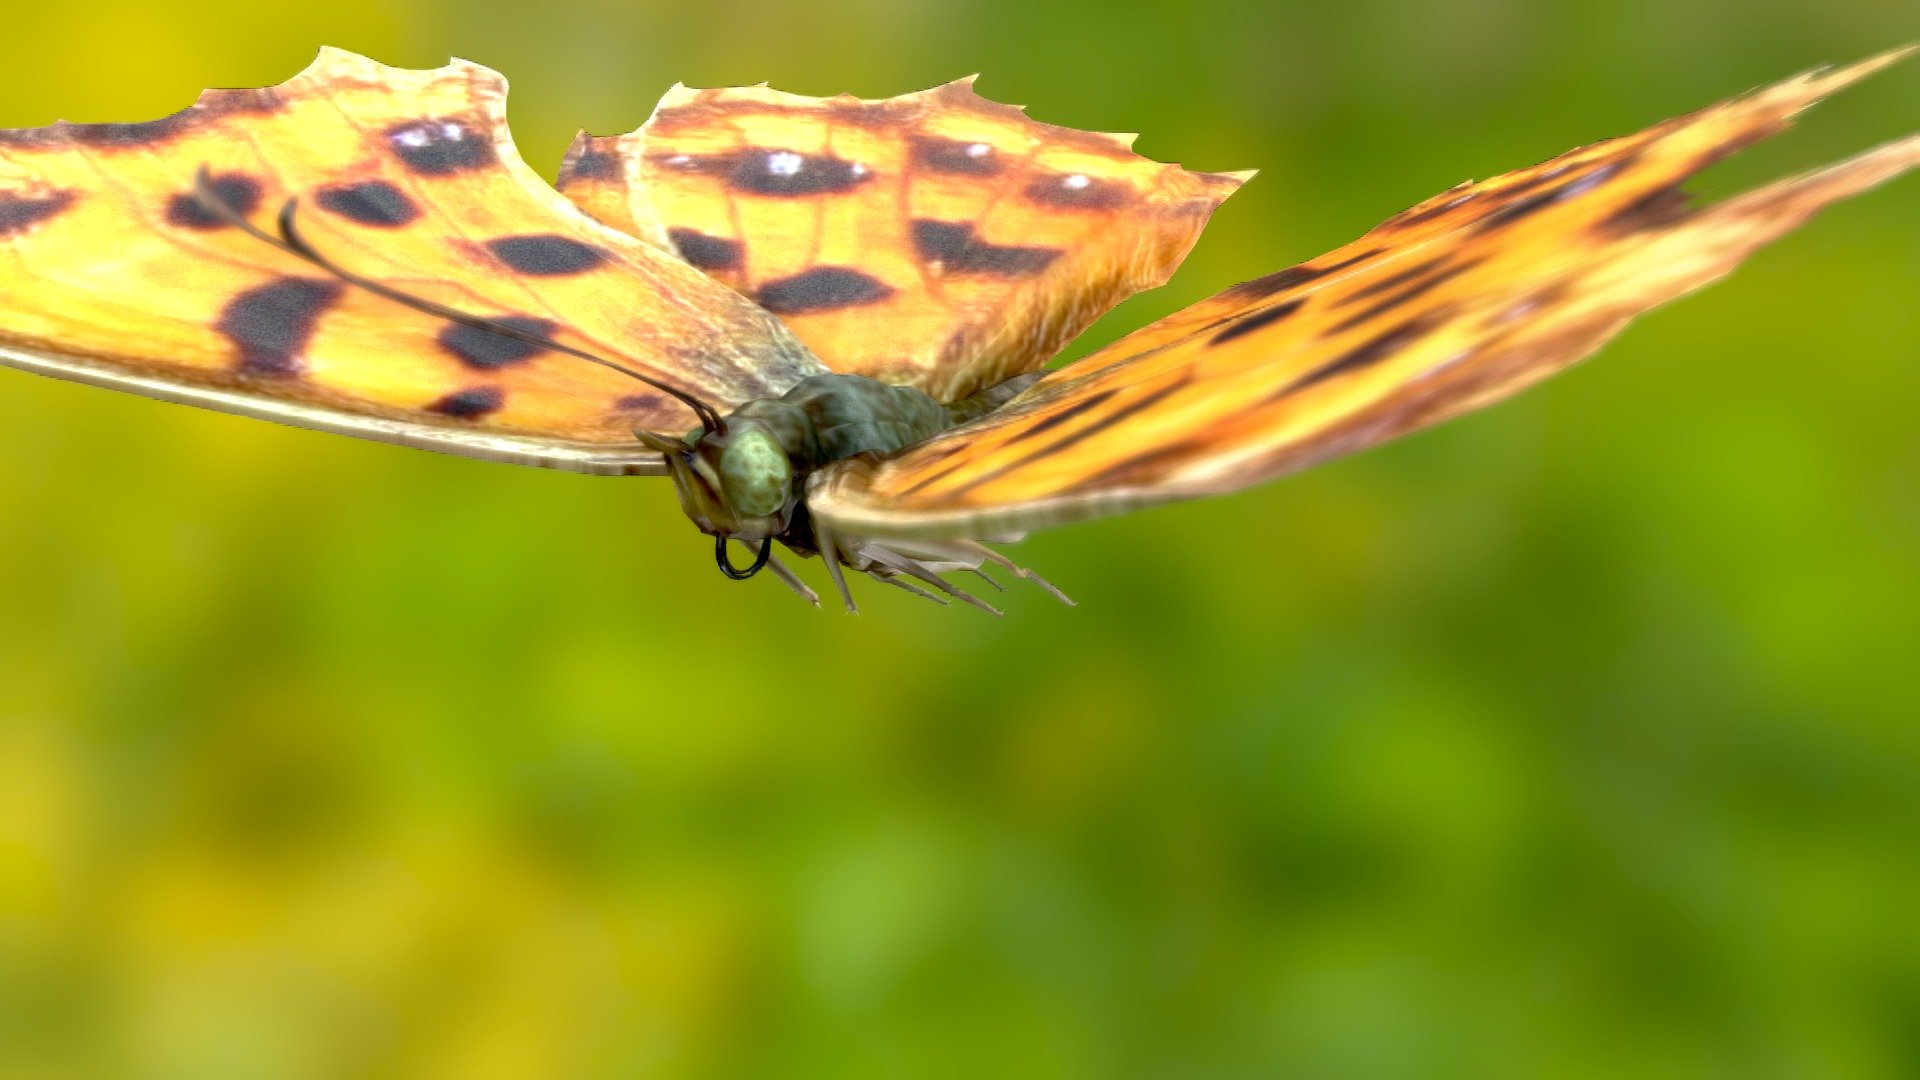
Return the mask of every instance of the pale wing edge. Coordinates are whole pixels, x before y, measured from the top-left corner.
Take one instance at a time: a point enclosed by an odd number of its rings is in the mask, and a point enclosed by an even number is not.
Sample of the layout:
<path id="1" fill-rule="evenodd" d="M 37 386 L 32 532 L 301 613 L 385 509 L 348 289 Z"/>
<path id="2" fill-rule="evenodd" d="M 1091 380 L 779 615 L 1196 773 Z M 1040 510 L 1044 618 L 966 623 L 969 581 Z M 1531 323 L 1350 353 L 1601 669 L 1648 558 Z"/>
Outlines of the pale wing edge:
<path id="1" fill-rule="evenodd" d="M 989 508 L 961 507 L 948 510 L 917 509 L 902 511 L 872 505 L 858 497 L 866 476 L 879 461 L 871 459 L 854 459 L 835 463 L 810 477 L 806 505 L 815 517 L 827 520 L 836 531 L 848 536 L 892 540 L 943 540 L 982 539 L 990 536 L 1019 535 L 1171 503 L 1230 493 L 1226 490 L 1178 490 L 1161 487 L 1114 488 L 1098 492 L 1066 494 Z"/>
<path id="2" fill-rule="evenodd" d="M 666 470 L 658 455 L 640 446 L 609 445 L 488 431 L 456 429 L 427 423 L 349 412 L 300 402 L 262 397 L 234 389 L 187 383 L 120 370 L 92 360 L 0 343 L 0 366 L 36 374 L 313 430 L 478 459 L 592 475 L 666 475 Z"/>

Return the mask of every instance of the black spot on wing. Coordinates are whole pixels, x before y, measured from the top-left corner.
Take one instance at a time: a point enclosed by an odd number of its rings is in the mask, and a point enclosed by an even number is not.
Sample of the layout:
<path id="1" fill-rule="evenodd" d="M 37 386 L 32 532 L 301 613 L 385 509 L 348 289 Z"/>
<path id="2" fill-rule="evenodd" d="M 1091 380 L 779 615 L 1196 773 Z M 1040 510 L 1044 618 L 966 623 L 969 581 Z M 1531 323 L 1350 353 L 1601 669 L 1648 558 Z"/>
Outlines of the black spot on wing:
<path id="1" fill-rule="evenodd" d="M 991 176 L 1001 172 L 1002 166 L 995 148 L 984 142 L 966 142 L 927 136 L 913 136 L 910 142 L 912 162 L 915 166 L 932 172 L 956 175 Z"/>
<path id="2" fill-rule="evenodd" d="M 1552 187 L 1506 201 L 1477 221 L 1474 226 L 1483 230 L 1501 228 L 1593 189 L 1618 171 L 1614 163 L 1606 162 L 1572 176 Z M 1533 177 L 1515 184 L 1507 191 L 1531 192 L 1540 183 L 1541 177 Z M 1551 176 L 1557 180 L 1561 172 L 1551 171 Z"/>
<path id="3" fill-rule="evenodd" d="M 1027 426 L 1015 428 L 1009 435 L 1009 442 L 1026 442 L 1081 415 L 1113 397 L 1118 389 L 1104 389 L 1076 400 L 1058 411 L 1047 415 Z M 903 491 L 901 495 L 911 495 L 937 482 L 966 465 L 971 457 L 959 452 L 970 448 L 966 442 L 953 442 L 939 454 L 940 467 L 932 470 Z"/>
<path id="4" fill-rule="evenodd" d="M 577 154 L 569 154 L 563 162 L 557 178 L 562 185 L 575 180 L 601 180 L 620 179 L 624 173 L 622 162 L 616 155 L 593 148 L 584 143 Z"/>
<path id="5" fill-rule="evenodd" d="M 962 256 L 974 243 L 974 227 L 970 224 L 947 222 L 928 219 L 914 219 L 911 224 L 916 250 L 922 261 L 943 262 Z"/>
<path id="6" fill-rule="evenodd" d="M 543 347 L 463 323 L 450 323 L 436 336 L 437 343 L 469 367 L 481 370 L 494 370 L 524 361 L 544 351 Z M 559 327 L 549 320 L 527 316 L 505 316 L 492 320 L 532 335 L 549 338 Z"/>
<path id="7" fill-rule="evenodd" d="M 836 193 L 850 190 L 872 178 L 866 165 L 823 154 L 804 154 L 794 151 L 753 149 L 738 152 L 733 158 L 733 166 L 727 177 L 728 186 L 737 191 L 769 196 L 796 197 Z"/>
<path id="8" fill-rule="evenodd" d="M 321 316 L 338 300 L 345 288 L 341 282 L 296 278 L 285 278 L 242 292 L 227 303 L 214 327 L 238 348 L 238 370 L 245 374 L 273 377 L 290 377 L 300 374 L 303 353 Z"/>
<path id="9" fill-rule="evenodd" d="M 725 177 L 736 167 L 739 155 L 730 153 L 707 155 L 696 155 L 684 153 L 652 153 L 647 155 L 647 162 L 656 167 L 686 174 Z"/>
<path id="10" fill-rule="evenodd" d="M 127 123 L 84 123 L 60 125 L 68 138 L 75 142 L 94 147 L 103 148 L 146 146 L 166 141 L 186 129 L 191 112 L 185 111 L 150 121 Z"/>
<path id="11" fill-rule="evenodd" d="M 476 387 L 449 393 L 428 406 L 427 410 L 462 419 L 475 419 L 499 410 L 504 403 L 504 391 L 496 387 Z"/>
<path id="12" fill-rule="evenodd" d="M 212 176 L 209 185 L 212 195 L 242 217 L 258 209 L 262 196 L 262 188 L 258 181 L 246 175 L 229 173 Z M 200 231 L 211 231 L 229 227 L 226 221 L 203 204 L 194 192 L 182 192 L 172 196 L 169 200 L 165 216 L 169 225 Z"/>
<path id="13" fill-rule="evenodd" d="M 145 146 L 163 142 L 186 129 L 193 110 L 185 111 L 150 121 L 126 123 L 75 123 L 63 121 L 37 128 L 0 130 L 0 145 L 23 147 L 46 147 L 77 143 L 99 149 Z"/>
<path id="14" fill-rule="evenodd" d="M 1144 394 L 1110 412 L 1097 416 L 1091 423 L 1068 432 L 1055 440 L 1032 450 L 1010 462 L 992 469 L 960 485 L 953 494 L 962 494 L 1044 456 L 1058 453 L 1090 437 L 1110 429 L 1137 414 L 1151 408 L 1187 385 L 1187 379 L 1177 379 Z M 1076 410 L 1084 406 L 1076 405 Z"/>
<path id="15" fill-rule="evenodd" d="M 1626 234 L 1669 227 L 1690 216 L 1693 210 L 1687 193 L 1676 186 L 1659 188 L 1621 207 L 1600 222 L 1597 228 L 1606 233 Z"/>
<path id="16" fill-rule="evenodd" d="M 26 196 L 0 191 L 0 237 L 22 233 L 68 209 L 77 200 L 73 191 L 61 191 L 42 196 Z"/>
<path id="17" fill-rule="evenodd" d="M 1339 334 L 1377 320 L 1396 309 L 1456 278 L 1484 262 L 1484 256 L 1455 262 L 1444 256 L 1418 268 L 1413 272 L 1397 275 L 1391 284 L 1406 286 L 1347 318 L 1329 330 L 1328 334 Z M 1382 288 L 1370 287 L 1344 299 L 1343 304 L 1365 296 L 1377 295 Z"/>
<path id="18" fill-rule="evenodd" d="M 1089 395 L 1015 432 L 1012 441 L 1024 441 L 1054 428 L 1098 406 L 1115 395 L 1118 389 L 1107 389 Z"/>
<path id="19" fill-rule="evenodd" d="M 284 108 L 287 102 L 276 87 L 260 88 L 220 89 L 205 91 L 194 105 L 188 110 L 188 114 L 198 113 L 207 116 L 253 115 L 273 113 Z"/>
<path id="20" fill-rule="evenodd" d="M 1395 289 L 1407 283 L 1435 274 L 1446 266 L 1453 255 L 1447 254 L 1368 283 L 1339 300 L 1337 306 L 1347 306 L 1365 298 Z"/>
<path id="21" fill-rule="evenodd" d="M 1230 287 L 1215 298 L 1242 302 L 1263 299 L 1306 284 L 1329 274 L 1351 267 L 1381 254 L 1384 249 L 1376 248 L 1333 264 L 1322 267 L 1303 263 Z"/>
<path id="22" fill-rule="evenodd" d="M 1416 319 L 1400 325 L 1373 338 L 1331 361 L 1305 374 L 1272 395 L 1269 400 L 1279 399 L 1328 379 L 1360 369 L 1385 360 L 1416 342 L 1438 323 L 1438 319 Z"/>
<path id="23" fill-rule="evenodd" d="M 744 248 L 739 241 L 710 235 L 689 228 L 671 228 L 668 234 L 677 251 L 690 264 L 703 270 L 721 272 L 738 271 L 743 265 Z"/>
<path id="24" fill-rule="evenodd" d="M 487 133 L 475 130 L 462 120 L 450 118 L 434 118 L 413 121 L 390 127 L 385 133 L 388 146 L 404 165 L 417 174 L 432 176 L 447 175 L 491 165 L 496 161 L 495 149 Z"/>
<path id="25" fill-rule="evenodd" d="M 1490 229 L 1502 227 L 1530 216 L 1559 202 L 1557 192 L 1547 191 L 1505 203 L 1487 214 L 1474 224 L 1479 228 Z"/>
<path id="26" fill-rule="evenodd" d="M 168 116 L 141 122 L 79 123 L 61 121 L 43 127 L 23 129 L 0 129 L 0 146 L 45 147 L 76 143 L 99 149 L 151 146 L 173 138 L 205 119 L 227 115 L 270 112 L 283 106 L 284 100 L 271 88 L 248 90 L 218 90 L 205 92 L 198 103 Z"/>
<path id="27" fill-rule="evenodd" d="M 387 228 L 403 226 L 417 219 L 421 212 L 399 187 L 382 180 L 372 180 L 353 184 L 337 185 L 321 189 L 315 195 L 315 201 L 322 208 L 336 215 L 364 225 Z"/>
<path id="28" fill-rule="evenodd" d="M 541 234 L 498 238 L 488 241 L 486 246 L 503 264 L 520 273 L 538 276 L 562 276 L 585 272 L 600 265 L 606 257 L 604 250 L 567 237 L 553 234 Z"/>
<path id="29" fill-rule="evenodd" d="M 1305 298 L 1295 298 L 1246 316 L 1214 334 L 1207 344 L 1219 345 L 1273 324 L 1293 314 L 1305 304 Z"/>
<path id="30" fill-rule="evenodd" d="M 859 306 L 880 302 L 893 295 L 893 289 L 869 275 L 849 268 L 824 266 L 813 268 L 796 275 L 767 282 L 758 288 L 755 298 L 760 305 L 775 314 L 802 314 Z"/>
<path id="31" fill-rule="evenodd" d="M 1063 253 L 1054 248 L 976 244 L 945 263 L 945 267 L 948 273 L 1010 277 L 1025 276 L 1037 273 L 1046 268 Z"/>
<path id="32" fill-rule="evenodd" d="M 1132 200 L 1132 190 L 1122 182 L 1096 180 L 1082 173 L 1041 175 L 1029 182 L 1023 190 L 1025 197 L 1035 203 L 1053 208 L 1079 210 L 1112 210 Z"/>
<path id="33" fill-rule="evenodd" d="M 1204 437 L 1151 447 L 1073 482 L 1061 490 L 1074 493 L 1099 490 L 1104 488 L 1139 486 L 1153 482 L 1170 468 L 1206 455 L 1215 445 Z"/>
<path id="34" fill-rule="evenodd" d="M 1240 301 L 1258 300 L 1290 290 L 1325 275 L 1328 271 L 1305 265 L 1296 265 L 1231 287 L 1219 294 L 1219 298 Z"/>
<path id="35" fill-rule="evenodd" d="M 1030 275 L 1043 270 L 1062 254 L 1060 249 L 1053 248 L 994 245 L 978 240 L 973 225 L 918 218 L 911 223 L 917 253 L 924 262 L 939 262 L 947 273 L 1011 277 Z"/>

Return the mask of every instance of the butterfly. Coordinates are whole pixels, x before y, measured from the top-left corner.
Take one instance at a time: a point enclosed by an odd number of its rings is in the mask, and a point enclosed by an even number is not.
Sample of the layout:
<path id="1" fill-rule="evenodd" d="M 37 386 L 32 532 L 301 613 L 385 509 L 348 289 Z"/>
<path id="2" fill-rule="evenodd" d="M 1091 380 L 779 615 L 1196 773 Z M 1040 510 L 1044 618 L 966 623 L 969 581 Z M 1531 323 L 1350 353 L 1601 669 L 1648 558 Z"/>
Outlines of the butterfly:
<path id="1" fill-rule="evenodd" d="M 1685 116 L 1439 195 L 1394 216 L 1342 249 L 1230 288 L 1057 370 L 1041 365 L 1125 296 L 1166 281 L 1217 207 L 1252 174 L 1194 172 L 1133 154 L 1130 137 L 1051 126 L 975 94 L 970 79 L 891 99 L 807 98 L 760 87 L 671 91 L 637 132 L 575 140 L 552 187 L 521 161 L 505 125 L 505 80 L 472 62 L 410 72 L 328 48 L 299 76 L 269 89 L 207 91 L 191 107 L 157 120 L 0 130 L 0 364 L 179 402 L 460 455 L 607 475 L 667 475 L 729 577 L 771 573 L 814 604 L 820 598 L 773 550 L 819 557 L 849 611 L 848 570 L 937 601 L 992 607 L 948 578 L 990 566 L 1053 587 L 990 546 L 1035 529 L 1180 499 L 1233 492 L 1500 400 L 1593 352 L 1638 313 L 1711 282 L 1821 208 L 1920 164 L 1920 134 L 1707 206 L 1693 206 L 1680 185 L 1698 171 L 1781 129 L 1809 104 L 1897 61 L 1911 49 L 1801 75 Z"/>

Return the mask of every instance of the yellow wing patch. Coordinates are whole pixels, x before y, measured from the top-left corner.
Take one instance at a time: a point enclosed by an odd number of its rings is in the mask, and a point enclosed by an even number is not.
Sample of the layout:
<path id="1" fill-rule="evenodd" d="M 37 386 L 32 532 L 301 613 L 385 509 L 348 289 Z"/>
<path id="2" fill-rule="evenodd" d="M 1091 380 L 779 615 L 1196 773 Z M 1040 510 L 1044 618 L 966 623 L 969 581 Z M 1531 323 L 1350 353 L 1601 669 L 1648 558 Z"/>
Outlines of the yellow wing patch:
<path id="1" fill-rule="evenodd" d="M 425 73 L 393 69 L 339 50 L 325 50 L 308 70 L 276 88 L 209 92 L 182 112 L 146 123 L 57 125 L 0 132 L 0 349 L 14 365 L 326 427 L 328 416 L 379 420 L 358 433 L 405 442 L 408 430 L 444 430 L 522 439 L 510 457 L 539 461 L 538 444 L 632 445 L 634 427 L 682 430 L 694 424 L 686 407 L 640 382 L 572 357 L 420 313 L 346 284 L 224 222 L 191 194 L 196 173 L 204 165 L 220 198 L 268 231 L 283 202 L 297 198 L 299 228 L 316 249 L 362 276 L 607 357 L 723 406 L 780 392 L 802 376 L 823 370 L 775 319 L 670 256 L 583 216 L 523 165 L 506 131 L 504 79 L 465 61 Z"/>
<path id="2" fill-rule="evenodd" d="M 1132 154 L 1131 137 L 1078 131 L 1031 121 L 1019 108 L 985 100 L 965 81 L 882 101 L 803 97 L 760 87 L 669 91 L 645 126 L 626 136 L 577 138 L 561 170 L 560 190 L 603 223 L 666 246 L 776 314 L 831 368 L 916 386 L 947 401 L 1041 365 L 1103 312 L 1136 291 L 1162 283 L 1187 254 L 1214 208 L 1251 174 L 1197 174 Z"/>
<path id="3" fill-rule="evenodd" d="M 967 536 L 1029 528 L 1177 498 L 1227 492 L 1381 442 L 1504 397 L 1590 354 L 1639 313 L 1719 278 L 1759 247 L 1800 225 L 1820 208 L 1920 165 L 1920 134 L 1844 162 L 1703 208 L 1690 207 L 1679 185 L 1704 167 L 1783 128 L 1800 109 L 1906 55 L 1904 49 L 1844 69 L 1814 72 L 1629 136 L 1575 150 L 1541 165 L 1455 189 L 1404 212 L 1329 255 L 1232 288 L 1044 378 L 997 413 L 881 462 L 851 462 L 816 475 L 809 499 L 814 516 L 846 534 L 864 536 Z"/>

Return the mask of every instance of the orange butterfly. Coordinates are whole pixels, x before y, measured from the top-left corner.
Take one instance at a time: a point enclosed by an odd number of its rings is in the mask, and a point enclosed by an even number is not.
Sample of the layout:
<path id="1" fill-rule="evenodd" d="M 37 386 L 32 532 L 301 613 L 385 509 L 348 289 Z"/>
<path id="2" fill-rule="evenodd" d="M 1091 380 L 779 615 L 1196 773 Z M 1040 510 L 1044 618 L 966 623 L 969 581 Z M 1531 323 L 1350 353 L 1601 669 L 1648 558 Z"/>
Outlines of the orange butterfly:
<path id="1" fill-rule="evenodd" d="M 575 141 L 554 191 L 521 161 L 506 132 L 504 79 L 468 62 L 415 73 L 329 49 L 305 72 L 272 89 L 207 92 L 188 110 L 141 124 L 67 124 L 0 134 L 0 364 L 182 402 L 463 455 L 602 474 L 667 474 L 730 577 L 765 569 L 818 602 L 772 548 L 821 556 L 850 611 L 843 566 L 936 600 L 980 601 L 941 576 L 991 563 L 1039 580 L 980 542 L 1157 502 L 1237 490 L 1501 399 L 1592 352 L 1640 312 L 1712 281 L 1831 202 L 1920 164 L 1920 135 L 1701 209 L 1689 205 L 1679 185 L 1702 168 L 1780 129 L 1810 103 L 1898 60 L 1907 50 L 1816 73 L 1428 200 L 1331 254 L 1234 287 L 1057 371 L 1039 366 L 1119 299 L 1167 279 L 1215 209 L 1249 174 L 1198 174 L 1133 155 L 1129 138 L 1042 125 L 957 83 L 885 101 L 675 87 L 638 132 Z M 755 546 L 750 566 L 731 562 L 729 539 Z"/>

